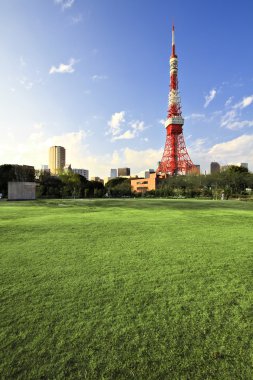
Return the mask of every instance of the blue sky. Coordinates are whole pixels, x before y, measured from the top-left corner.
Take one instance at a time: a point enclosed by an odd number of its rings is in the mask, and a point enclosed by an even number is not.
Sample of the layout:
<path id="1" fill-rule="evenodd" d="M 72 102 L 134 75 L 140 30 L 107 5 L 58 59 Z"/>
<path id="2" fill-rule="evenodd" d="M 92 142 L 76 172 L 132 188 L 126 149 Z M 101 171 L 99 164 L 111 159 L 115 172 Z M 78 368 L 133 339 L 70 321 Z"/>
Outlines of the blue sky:
<path id="1" fill-rule="evenodd" d="M 165 130 L 160 121 L 166 118 L 169 81 L 169 59 L 171 47 L 171 24 L 175 22 L 176 38 L 176 49 L 179 60 L 179 84 L 183 114 L 185 118 L 184 135 L 189 153 L 194 163 L 201 165 L 201 171 L 209 170 L 210 161 L 215 160 L 222 164 L 248 162 L 249 168 L 253 170 L 253 4 L 252 0 L 205 0 L 155 0 L 0 0 L 0 164 L 7 163 L 30 164 L 38 167 L 48 163 L 48 148 L 52 145 L 63 145 L 67 151 L 67 163 L 71 163 L 72 167 L 89 169 L 91 175 L 109 176 L 110 168 L 130 166 L 134 175 L 147 168 L 157 168 L 157 162 L 162 156 L 165 140 Z"/>

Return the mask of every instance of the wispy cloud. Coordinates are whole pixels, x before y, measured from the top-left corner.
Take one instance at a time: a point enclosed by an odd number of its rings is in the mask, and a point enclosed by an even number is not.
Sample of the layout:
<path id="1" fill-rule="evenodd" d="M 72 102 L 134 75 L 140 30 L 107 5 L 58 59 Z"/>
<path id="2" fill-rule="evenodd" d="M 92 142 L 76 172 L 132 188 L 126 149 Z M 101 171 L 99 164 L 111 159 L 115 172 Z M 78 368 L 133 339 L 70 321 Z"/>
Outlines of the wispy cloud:
<path id="1" fill-rule="evenodd" d="M 210 103 L 211 102 L 212 102 L 215 97 L 217 93 L 217 92 L 215 88 L 214 88 L 210 90 L 209 94 L 205 96 L 205 99 L 204 108 L 207 108 Z"/>
<path id="2" fill-rule="evenodd" d="M 76 25 L 77 24 L 81 23 L 83 21 L 83 17 L 82 14 L 79 13 L 78 15 L 71 17 L 72 24 Z"/>
<path id="3" fill-rule="evenodd" d="M 234 109 L 243 109 L 247 107 L 253 103 L 253 95 L 249 95 L 251 96 L 245 97 L 244 96 L 243 100 L 233 106 Z"/>
<path id="4" fill-rule="evenodd" d="M 221 127 L 224 127 L 231 130 L 238 130 L 247 127 L 252 127 L 253 125 L 253 120 L 240 120 L 238 116 L 237 111 L 236 109 L 231 109 L 230 111 L 226 112 L 226 113 L 221 119 Z"/>
<path id="5" fill-rule="evenodd" d="M 225 103 L 225 105 L 226 107 L 230 105 L 233 99 L 233 98 L 234 97 L 230 96 Z"/>
<path id="6" fill-rule="evenodd" d="M 185 120 L 197 120 L 204 119 L 205 117 L 205 115 L 201 113 L 192 113 L 192 114 L 185 116 Z"/>
<path id="7" fill-rule="evenodd" d="M 54 0 L 54 1 L 56 4 L 61 6 L 61 8 L 63 11 L 71 8 L 74 4 L 75 0 Z"/>
<path id="8" fill-rule="evenodd" d="M 108 79 L 108 76 L 104 75 L 93 75 L 92 78 L 93 81 L 97 81 L 98 82 L 99 81 Z"/>
<path id="9" fill-rule="evenodd" d="M 246 127 L 253 127 L 253 120 L 241 120 L 243 121 L 238 120 L 237 121 L 233 121 L 229 123 L 226 127 L 231 130 L 237 130 L 242 129 Z"/>
<path id="10" fill-rule="evenodd" d="M 31 90 L 32 89 L 34 85 L 34 81 L 29 80 L 26 76 L 24 76 L 19 80 L 19 84 L 27 90 Z"/>
<path id="11" fill-rule="evenodd" d="M 231 130 L 237 130 L 248 127 L 253 127 L 253 120 L 240 120 L 241 109 L 242 110 L 249 106 L 253 103 L 253 95 L 250 96 L 246 97 L 245 97 L 239 102 L 237 103 L 228 110 L 221 118 L 221 127 L 224 127 Z M 227 100 L 226 104 L 230 105 L 231 101 L 229 103 Z M 231 98 L 227 99 L 230 100 Z"/>
<path id="12" fill-rule="evenodd" d="M 78 61 L 72 58 L 71 57 L 68 64 L 65 64 L 61 63 L 58 67 L 54 66 L 51 67 L 49 71 L 49 74 L 62 73 L 60 74 L 69 73 L 73 73 L 75 71 L 74 66 L 77 62 Z"/>

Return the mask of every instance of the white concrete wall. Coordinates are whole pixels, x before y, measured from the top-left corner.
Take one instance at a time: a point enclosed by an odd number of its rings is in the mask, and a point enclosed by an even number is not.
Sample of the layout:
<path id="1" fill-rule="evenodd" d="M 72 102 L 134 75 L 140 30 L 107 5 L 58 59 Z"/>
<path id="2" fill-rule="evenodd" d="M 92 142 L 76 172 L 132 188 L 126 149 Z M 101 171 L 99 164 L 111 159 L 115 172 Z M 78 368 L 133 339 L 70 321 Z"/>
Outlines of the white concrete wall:
<path id="1" fill-rule="evenodd" d="M 35 194 L 36 184 L 33 182 L 8 182 L 8 200 L 34 200 L 35 198 Z"/>

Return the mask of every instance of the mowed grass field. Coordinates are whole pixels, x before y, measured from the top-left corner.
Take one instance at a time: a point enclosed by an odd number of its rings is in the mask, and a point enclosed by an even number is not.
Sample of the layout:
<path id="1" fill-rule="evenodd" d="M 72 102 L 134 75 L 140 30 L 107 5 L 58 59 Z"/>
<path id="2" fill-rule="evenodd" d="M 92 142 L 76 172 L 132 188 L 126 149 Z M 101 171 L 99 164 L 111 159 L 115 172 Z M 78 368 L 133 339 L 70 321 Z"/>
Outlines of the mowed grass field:
<path id="1" fill-rule="evenodd" d="M 253 202 L 227 201 L 122 199 L 118 200 L 61 200 L 26 202 L 0 202 L 0 239 L 1 303 L 0 316 L 1 337 L 0 379 L 15 379 L 180 379 L 252 379 L 253 297 Z"/>

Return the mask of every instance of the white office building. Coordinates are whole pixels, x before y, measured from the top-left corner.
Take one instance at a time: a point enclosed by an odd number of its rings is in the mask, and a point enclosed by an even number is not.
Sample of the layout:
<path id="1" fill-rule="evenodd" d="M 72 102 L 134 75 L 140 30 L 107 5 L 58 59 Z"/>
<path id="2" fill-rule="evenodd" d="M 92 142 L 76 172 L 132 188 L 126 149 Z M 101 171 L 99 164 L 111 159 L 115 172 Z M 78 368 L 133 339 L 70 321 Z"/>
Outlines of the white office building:
<path id="1" fill-rule="evenodd" d="M 80 175 L 84 177 L 88 180 L 89 180 L 89 170 L 83 169 L 79 169 L 76 168 L 72 169 L 72 172 Z"/>

